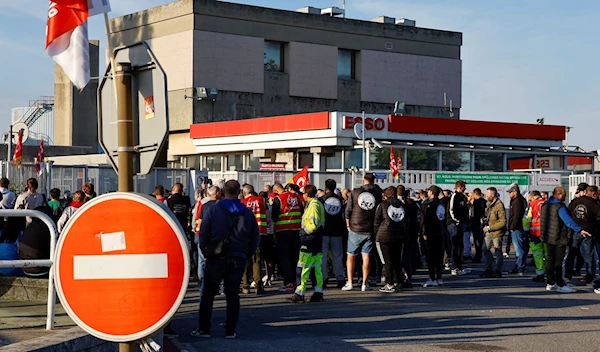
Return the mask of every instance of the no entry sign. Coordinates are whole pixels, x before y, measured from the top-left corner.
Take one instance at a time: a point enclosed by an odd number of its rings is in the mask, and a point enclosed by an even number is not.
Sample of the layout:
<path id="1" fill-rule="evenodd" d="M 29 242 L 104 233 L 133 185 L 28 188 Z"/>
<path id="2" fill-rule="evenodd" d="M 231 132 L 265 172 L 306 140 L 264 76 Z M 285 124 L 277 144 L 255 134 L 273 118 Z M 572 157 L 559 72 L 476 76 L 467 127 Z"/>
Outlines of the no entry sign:
<path id="1" fill-rule="evenodd" d="M 188 286 L 189 274 L 189 251 L 183 230 L 172 213 L 150 197 L 133 193 L 112 193 L 95 198 L 77 211 L 61 235 L 57 245 L 55 272 L 57 292 L 61 302 L 67 313 L 79 326 L 92 335 L 105 340 L 117 342 L 130 342 L 152 335 L 162 328 L 173 316 L 182 302 Z"/>

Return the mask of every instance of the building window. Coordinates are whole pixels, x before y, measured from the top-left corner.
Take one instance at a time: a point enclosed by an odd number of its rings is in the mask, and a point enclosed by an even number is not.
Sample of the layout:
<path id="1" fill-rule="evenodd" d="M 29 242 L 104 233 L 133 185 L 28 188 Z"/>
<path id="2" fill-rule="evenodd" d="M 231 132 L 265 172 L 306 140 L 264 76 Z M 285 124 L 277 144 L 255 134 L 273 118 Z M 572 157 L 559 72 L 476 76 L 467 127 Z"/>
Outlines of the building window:
<path id="1" fill-rule="evenodd" d="M 503 154 L 499 153 L 479 153 L 475 152 L 475 171 L 498 172 L 503 172 Z"/>
<path id="2" fill-rule="evenodd" d="M 353 51 L 340 49 L 338 52 L 338 60 L 337 64 L 338 76 L 339 79 L 355 79 L 355 52 Z"/>
<path id="3" fill-rule="evenodd" d="M 238 171 L 243 170 L 243 155 L 241 154 L 229 154 L 227 158 L 227 170 L 230 171 Z"/>
<path id="4" fill-rule="evenodd" d="M 439 155 L 438 151 L 434 150 L 422 150 L 410 149 L 407 151 L 407 155 L 406 170 L 438 170 L 438 161 Z"/>
<path id="5" fill-rule="evenodd" d="M 360 170 L 363 166 L 362 161 L 362 149 L 358 148 L 357 149 L 353 149 L 347 150 L 344 152 L 344 167 L 348 169 L 349 169 L 353 166 L 354 166 Z"/>
<path id="6" fill-rule="evenodd" d="M 369 153 L 370 165 L 370 170 L 390 170 L 390 148 L 384 148 L 380 149 L 373 150 Z M 394 157 L 398 166 L 398 158 L 402 159 L 403 149 L 394 149 Z"/>
<path id="7" fill-rule="evenodd" d="M 338 151 L 326 157 L 326 169 L 331 170 L 338 170 L 342 169 L 342 151 Z"/>
<path id="8" fill-rule="evenodd" d="M 471 154 L 470 152 L 448 151 L 442 151 L 442 171 L 470 171 Z"/>
<path id="9" fill-rule="evenodd" d="M 264 46 L 264 63 L 265 71 L 278 72 L 283 72 L 284 69 L 283 65 L 284 61 L 283 57 L 284 53 L 284 44 L 280 42 L 265 41 Z"/>
<path id="10" fill-rule="evenodd" d="M 209 171 L 222 171 L 221 167 L 222 165 L 222 159 L 220 155 L 208 155 L 210 156 L 206 156 L 206 169 Z"/>
<path id="11" fill-rule="evenodd" d="M 250 154 L 249 157 L 249 162 L 248 169 L 251 170 L 260 170 L 260 158 L 258 157 L 256 157 L 252 154 Z"/>
<path id="12" fill-rule="evenodd" d="M 313 154 L 314 153 L 308 152 L 299 152 L 298 155 L 298 169 L 301 169 L 308 165 L 308 168 L 313 168 L 314 161 Z"/>

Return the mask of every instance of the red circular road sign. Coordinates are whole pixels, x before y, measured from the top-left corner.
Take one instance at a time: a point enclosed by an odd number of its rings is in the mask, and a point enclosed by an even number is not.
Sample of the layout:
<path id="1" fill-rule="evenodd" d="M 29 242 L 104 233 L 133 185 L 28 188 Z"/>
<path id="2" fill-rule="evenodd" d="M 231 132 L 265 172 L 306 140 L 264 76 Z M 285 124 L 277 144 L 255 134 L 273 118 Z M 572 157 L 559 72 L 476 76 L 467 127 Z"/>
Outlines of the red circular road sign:
<path id="1" fill-rule="evenodd" d="M 129 342 L 150 336 L 162 328 L 172 317 L 180 306 L 188 286 L 189 274 L 189 255 L 187 242 L 183 230 L 172 213 L 152 198 L 134 193 L 111 193 L 94 199 L 77 211 L 61 235 L 57 245 L 55 272 L 57 293 L 63 306 L 70 317 L 83 329 L 92 335 L 105 340 L 117 342 Z"/>

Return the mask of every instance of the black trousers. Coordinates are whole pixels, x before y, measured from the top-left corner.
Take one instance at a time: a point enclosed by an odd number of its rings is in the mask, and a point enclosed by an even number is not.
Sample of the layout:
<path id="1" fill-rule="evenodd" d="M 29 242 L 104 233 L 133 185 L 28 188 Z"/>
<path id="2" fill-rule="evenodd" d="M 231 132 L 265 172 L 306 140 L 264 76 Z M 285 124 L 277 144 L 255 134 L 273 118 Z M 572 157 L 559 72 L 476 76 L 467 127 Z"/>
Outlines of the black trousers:
<path id="1" fill-rule="evenodd" d="M 481 261 L 483 253 L 483 249 L 482 251 L 485 236 L 484 235 L 483 230 L 480 225 L 478 225 L 473 227 L 472 231 L 475 250 L 474 262 L 475 261 Z"/>
<path id="2" fill-rule="evenodd" d="M 563 261 L 565 257 L 566 250 L 566 246 L 560 246 L 549 244 L 547 244 L 547 253 L 545 265 L 545 268 L 547 280 L 547 284 L 551 285 L 558 284 L 558 286 L 564 286 L 565 284 L 563 277 Z"/>
<path id="3" fill-rule="evenodd" d="M 276 241 L 276 248 L 280 271 L 280 272 L 283 277 L 284 285 L 287 285 L 292 283 L 296 283 L 296 269 L 298 261 L 301 244 L 299 236 L 299 231 L 295 230 L 286 230 L 275 233 Z"/>
<path id="4" fill-rule="evenodd" d="M 392 243 L 377 243 L 377 248 L 384 268 L 386 280 L 386 284 L 393 285 L 397 283 L 401 284 L 407 281 L 404 275 L 403 271 L 407 272 L 409 283 L 412 276 L 411 271 L 411 265 L 410 261 L 411 255 L 411 249 L 409 243 L 394 242 Z"/>
<path id="5" fill-rule="evenodd" d="M 462 225 L 449 225 L 454 227 L 453 229 L 449 229 L 451 246 L 452 269 L 463 269 L 464 240 L 464 233 L 462 229 Z"/>
<path id="6" fill-rule="evenodd" d="M 426 245 L 428 254 L 427 258 L 429 275 L 431 280 L 437 280 L 442 279 L 443 268 L 444 264 L 444 238 L 441 236 L 431 236 L 427 235 Z"/>

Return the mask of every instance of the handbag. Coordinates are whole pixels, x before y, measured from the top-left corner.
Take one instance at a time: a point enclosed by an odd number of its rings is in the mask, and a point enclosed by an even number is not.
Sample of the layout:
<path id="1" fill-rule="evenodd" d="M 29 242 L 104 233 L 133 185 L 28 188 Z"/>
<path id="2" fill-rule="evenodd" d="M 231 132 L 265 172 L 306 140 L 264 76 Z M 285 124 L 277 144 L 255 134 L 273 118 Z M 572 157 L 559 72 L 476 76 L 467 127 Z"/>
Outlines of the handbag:
<path id="1" fill-rule="evenodd" d="M 216 259 L 220 258 L 229 241 L 230 236 L 233 231 L 237 231 L 237 227 L 239 219 L 239 215 L 234 215 L 231 225 L 226 237 L 222 240 L 218 241 L 211 241 L 209 237 L 206 245 L 203 252 L 206 259 Z"/>

